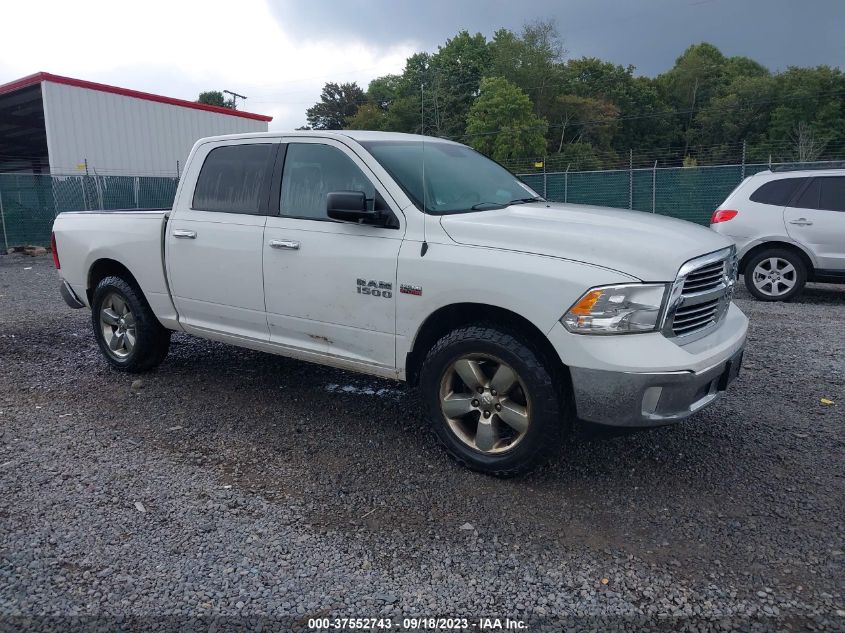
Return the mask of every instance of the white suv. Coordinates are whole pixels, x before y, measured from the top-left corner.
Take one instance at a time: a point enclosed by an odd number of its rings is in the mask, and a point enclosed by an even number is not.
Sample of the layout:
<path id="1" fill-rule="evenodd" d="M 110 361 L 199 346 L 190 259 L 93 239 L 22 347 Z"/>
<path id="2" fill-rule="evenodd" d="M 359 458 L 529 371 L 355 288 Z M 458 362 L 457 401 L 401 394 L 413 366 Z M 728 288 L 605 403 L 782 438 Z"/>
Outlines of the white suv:
<path id="1" fill-rule="evenodd" d="M 797 295 L 807 281 L 845 283 L 845 169 L 762 172 L 746 178 L 727 198 L 711 218 L 711 228 L 736 242 L 741 269 L 748 289 L 757 299 L 767 301 L 786 301 Z"/>

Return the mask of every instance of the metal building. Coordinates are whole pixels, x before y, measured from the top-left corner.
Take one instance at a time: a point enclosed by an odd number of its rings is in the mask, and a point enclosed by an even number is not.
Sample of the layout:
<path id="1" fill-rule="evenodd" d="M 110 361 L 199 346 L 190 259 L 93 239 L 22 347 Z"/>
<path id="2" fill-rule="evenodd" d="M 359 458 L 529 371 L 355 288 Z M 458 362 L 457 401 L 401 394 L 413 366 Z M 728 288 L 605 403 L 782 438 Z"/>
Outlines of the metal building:
<path id="1" fill-rule="evenodd" d="M 202 137 L 222 134 L 267 131 L 271 117 L 40 72 L 0 86 L 0 173 L 18 173 L 64 175 L 89 175 L 176 176 L 196 140 Z"/>

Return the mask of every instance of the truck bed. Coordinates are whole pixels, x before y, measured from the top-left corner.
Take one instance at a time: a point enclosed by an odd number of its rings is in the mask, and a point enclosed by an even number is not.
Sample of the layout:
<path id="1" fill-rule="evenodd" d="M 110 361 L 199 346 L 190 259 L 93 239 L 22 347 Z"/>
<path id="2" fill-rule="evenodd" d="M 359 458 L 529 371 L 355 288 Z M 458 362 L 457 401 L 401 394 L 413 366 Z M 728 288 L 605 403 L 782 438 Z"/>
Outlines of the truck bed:
<path id="1" fill-rule="evenodd" d="M 131 272 L 155 313 L 166 327 L 176 322 L 176 312 L 169 294 L 164 264 L 163 234 L 170 209 L 118 209 L 71 212 L 62 213 L 56 218 L 53 229 L 64 278 L 70 285 L 74 292 L 85 304 L 89 305 L 90 280 L 81 276 L 87 271 L 101 269 L 118 263 Z"/>

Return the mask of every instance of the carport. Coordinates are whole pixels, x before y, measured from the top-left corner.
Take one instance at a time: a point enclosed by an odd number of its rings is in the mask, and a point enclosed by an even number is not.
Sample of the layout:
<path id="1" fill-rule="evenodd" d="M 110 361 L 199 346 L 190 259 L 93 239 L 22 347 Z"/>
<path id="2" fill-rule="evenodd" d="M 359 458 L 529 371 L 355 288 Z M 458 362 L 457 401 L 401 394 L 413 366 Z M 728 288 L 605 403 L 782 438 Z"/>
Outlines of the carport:
<path id="1" fill-rule="evenodd" d="M 0 173 L 21 172 L 37 174 L 49 172 L 48 148 L 41 83 L 27 84 L 27 78 L 23 79 L 0 87 Z"/>

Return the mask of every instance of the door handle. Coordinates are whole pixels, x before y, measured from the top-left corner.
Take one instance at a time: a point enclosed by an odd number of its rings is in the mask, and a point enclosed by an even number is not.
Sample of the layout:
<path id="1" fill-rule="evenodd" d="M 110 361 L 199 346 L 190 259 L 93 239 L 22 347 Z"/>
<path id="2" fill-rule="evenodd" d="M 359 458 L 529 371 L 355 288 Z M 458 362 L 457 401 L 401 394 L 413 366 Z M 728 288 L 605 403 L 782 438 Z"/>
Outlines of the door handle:
<path id="1" fill-rule="evenodd" d="M 799 218 L 799 219 L 791 221 L 789 223 L 794 225 L 803 226 L 808 226 L 813 225 L 813 222 L 811 221 L 806 220 L 806 218 Z"/>
<path id="2" fill-rule="evenodd" d="M 273 239 L 269 241 L 269 247 L 276 249 L 299 250 L 300 246 L 300 242 L 291 240 L 279 240 Z"/>
<path id="3" fill-rule="evenodd" d="M 198 234 L 194 231 L 175 229 L 172 234 L 175 238 L 184 239 L 196 239 L 197 235 Z"/>

